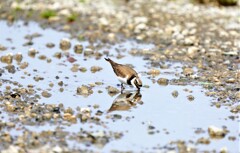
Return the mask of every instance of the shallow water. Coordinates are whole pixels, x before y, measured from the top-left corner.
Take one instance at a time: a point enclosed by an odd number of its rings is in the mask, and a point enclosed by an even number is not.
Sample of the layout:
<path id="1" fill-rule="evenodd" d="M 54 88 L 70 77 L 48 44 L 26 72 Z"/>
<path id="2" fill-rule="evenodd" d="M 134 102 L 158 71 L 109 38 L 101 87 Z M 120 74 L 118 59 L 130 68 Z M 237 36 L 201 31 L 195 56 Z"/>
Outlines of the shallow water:
<path id="1" fill-rule="evenodd" d="M 17 71 L 13 74 L 7 73 L 3 73 L 1 79 L 16 81 L 25 86 L 31 84 L 40 89 L 38 95 L 43 90 L 48 90 L 53 95 L 49 98 L 40 97 L 38 103 L 55 104 L 63 103 L 65 108 L 70 107 L 74 109 L 78 107 L 91 107 L 95 104 L 99 105 L 98 109 L 93 109 L 92 114 L 95 114 L 96 110 L 100 110 L 105 113 L 100 117 L 105 125 L 85 124 L 79 123 L 70 125 L 52 124 L 48 124 L 33 126 L 25 125 L 25 128 L 31 131 L 53 130 L 58 127 L 71 133 L 79 132 L 80 128 L 87 129 L 94 131 L 108 131 L 123 132 L 123 137 L 118 140 L 114 140 L 99 148 L 91 145 L 91 149 L 107 152 L 114 149 L 124 151 L 131 150 L 137 152 L 142 150 L 149 151 L 153 151 L 153 147 L 164 146 L 171 141 L 180 140 L 188 141 L 193 139 L 194 143 L 198 138 L 203 137 L 208 138 L 207 128 L 211 125 L 219 127 L 226 126 L 229 132 L 225 138 L 217 140 L 211 140 L 210 145 L 197 145 L 198 150 L 211 150 L 216 149 L 218 152 L 222 147 L 226 147 L 231 152 L 237 152 L 239 148 L 238 140 L 232 141 L 228 141 L 228 136 L 237 136 L 239 133 L 239 123 L 228 118 L 232 114 L 225 108 L 216 108 L 210 106 L 213 99 L 204 95 L 205 89 L 195 85 L 181 86 L 173 85 L 161 86 L 151 80 L 161 77 L 170 79 L 177 78 L 174 74 L 181 71 L 182 63 L 168 63 L 171 67 L 164 70 L 160 69 L 161 74 L 153 79 L 144 73 L 142 73 L 142 80 L 145 85 L 149 85 L 149 88 L 142 88 L 140 93 L 142 97 L 138 104 L 125 111 L 118 111 L 108 112 L 113 103 L 120 94 L 114 96 L 110 96 L 105 88 L 110 85 L 119 88 L 117 80 L 109 64 L 102 58 L 99 60 L 89 57 L 84 57 L 82 54 L 78 55 L 73 52 L 73 47 L 67 52 L 78 61 L 72 63 L 68 62 L 66 57 L 59 59 L 52 57 L 57 52 L 63 52 L 59 47 L 59 43 L 62 38 L 70 38 L 69 34 L 51 29 L 42 29 L 37 23 L 29 22 L 27 26 L 21 21 L 17 22 L 10 26 L 4 21 L 0 21 L 0 43 L 8 48 L 7 51 L 0 52 L 0 56 L 10 53 L 14 54 L 20 52 L 23 54 L 23 61 L 29 62 L 29 66 L 26 69 Z M 121 59 L 111 58 L 120 63 L 132 64 L 138 72 L 145 72 L 149 70 L 146 62 L 143 57 L 131 56 L 127 52 L 133 48 L 142 49 L 150 49 L 154 47 L 153 45 L 139 44 L 133 41 L 129 41 L 101 49 L 99 51 L 109 50 L 110 54 L 117 55 L 115 48 L 128 50 L 122 53 L 125 57 Z M 94 93 L 88 97 L 84 97 L 76 94 L 76 88 L 84 84 L 87 85 L 95 82 L 103 82 L 103 85 L 97 86 L 93 88 Z M 23 46 L 27 41 L 24 37 L 28 34 L 37 33 L 43 35 L 33 39 L 33 46 Z M 87 69 L 86 73 L 79 72 L 74 73 L 70 69 L 76 62 Z M 35 58 L 27 56 L 29 48 L 34 48 L 40 52 Z M 86 146 L 75 141 L 68 141 L 70 147 L 81 148 Z M 105 117 L 111 114 L 120 114 L 122 118 L 114 121 Z M 89 70 L 91 66 L 100 66 L 104 69 L 99 72 L 93 73 Z M 50 64 L 45 60 L 38 60 L 38 55 L 45 55 L 53 60 Z M 4 120 L 10 120 L 9 114 L 2 110 L 0 117 Z M 64 91 L 60 93 L 58 84 L 59 80 L 64 82 Z M 148 125 L 154 126 L 154 134 L 148 134 Z M 205 132 L 201 134 L 195 134 L 194 131 L 198 128 L 202 128 Z M 46 47 L 47 42 L 55 43 L 55 47 L 51 49 Z M 179 95 L 176 99 L 171 95 L 174 90 L 179 91 Z M 20 135 L 22 131 L 14 130 L 9 131 L 14 135 Z M 37 82 L 33 79 L 36 76 L 41 76 L 45 79 Z M 128 87 L 126 91 L 136 94 L 133 88 Z M 192 101 L 189 101 L 187 96 L 192 95 L 196 98 Z M 72 46 L 79 41 L 71 39 Z M 85 47 L 90 44 L 86 42 L 80 42 Z M 49 84 L 54 82 L 54 87 L 50 89 Z M 192 90 L 192 93 L 184 91 L 184 89 Z M 3 83 L 3 90 L 8 83 Z M 98 94 L 98 89 L 104 92 Z M 30 76 L 24 74 L 26 71 Z M 55 79 L 57 75 L 60 79 Z M 2 67 L 6 65 L 2 63 Z M 123 97 L 127 95 L 120 95 Z"/>

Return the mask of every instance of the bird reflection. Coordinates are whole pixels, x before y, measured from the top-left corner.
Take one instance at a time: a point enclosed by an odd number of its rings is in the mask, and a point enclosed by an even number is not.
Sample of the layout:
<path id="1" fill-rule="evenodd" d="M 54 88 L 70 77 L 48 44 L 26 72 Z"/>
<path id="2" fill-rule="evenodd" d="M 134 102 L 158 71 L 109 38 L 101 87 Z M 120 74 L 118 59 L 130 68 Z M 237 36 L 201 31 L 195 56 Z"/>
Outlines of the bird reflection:
<path id="1" fill-rule="evenodd" d="M 138 104 L 143 104 L 143 102 L 141 100 L 142 96 L 140 92 L 141 91 L 129 92 L 131 91 L 126 91 L 121 93 L 115 98 L 115 99 L 112 104 L 112 105 L 108 111 L 108 112 L 117 111 L 125 111 L 130 109 Z"/>

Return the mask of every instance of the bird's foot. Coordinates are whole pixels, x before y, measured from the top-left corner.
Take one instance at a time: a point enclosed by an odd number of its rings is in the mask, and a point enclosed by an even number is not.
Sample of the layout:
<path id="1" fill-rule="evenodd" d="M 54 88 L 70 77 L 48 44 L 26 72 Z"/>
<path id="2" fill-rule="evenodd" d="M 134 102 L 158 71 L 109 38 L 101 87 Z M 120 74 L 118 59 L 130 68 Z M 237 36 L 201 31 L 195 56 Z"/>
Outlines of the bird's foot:
<path id="1" fill-rule="evenodd" d="M 121 94 L 125 88 L 122 83 L 121 86 Z"/>

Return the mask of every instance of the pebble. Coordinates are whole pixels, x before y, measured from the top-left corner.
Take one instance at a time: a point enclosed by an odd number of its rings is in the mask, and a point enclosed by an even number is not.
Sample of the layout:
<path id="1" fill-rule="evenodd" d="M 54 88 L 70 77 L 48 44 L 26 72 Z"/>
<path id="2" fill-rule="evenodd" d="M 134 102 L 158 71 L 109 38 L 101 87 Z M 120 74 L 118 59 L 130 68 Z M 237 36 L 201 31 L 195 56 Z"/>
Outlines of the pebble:
<path id="1" fill-rule="evenodd" d="M 183 68 L 183 73 L 185 76 L 189 76 L 194 74 L 194 72 L 192 68 Z"/>
<path id="2" fill-rule="evenodd" d="M 202 144 L 206 144 L 206 145 L 210 144 L 210 140 L 207 138 L 202 137 L 198 139 L 197 142 L 197 143 Z"/>
<path id="3" fill-rule="evenodd" d="M 14 59 L 18 62 L 20 63 L 22 61 L 23 57 L 22 53 L 18 53 L 14 55 Z"/>
<path id="4" fill-rule="evenodd" d="M 89 56 L 94 54 L 94 51 L 90 48 L 86 48 L 84 51 L 84 56 Z"/>
<path id="5" fill-rule="evenodd" d="M 230 78 L 226 80 L 226 83 L 235 83 L 237 81 L 233 78 Z"/>
<path id="6" fill-rule="evenodd" d="M 223 147 L 220 149 L 220 153 L 228 153 L 228 151 L 227 147 Z"/>
<path id="7" fill-rule="evenodd" d="M 74 52 L 77 54 L 81 54 L 83 51 L 83 45 L 79 44 L 76 44 L 74 47 Z"/>
<path id="8" fill-rule="evenodd" d="M 0 44 L 0 51 L 5 51 L 7 48 L 4 46 Z"/>
<path id="9" fill-rule="evenodd" d="M 89 95 L 93 94 L 93 90 L 89 87 L 85 85 L 81 85 L 83 86 L 77 88 L 77 94 L 85 96 L 89 96 Z"/>
<path id="10" fill-rule="evenodd" d="M 74 57 L 68 57 L 67 60 L 68 62 L 73 63 L 77 61 Z"/>
<path id="11" fill-rule="evenodd" d="M 40 55 L 37 57 L 41 60 L 46 60 L 47 59 L 46 55 Z"/>
<path id="12" fill-rule="evenodd" d="M 50 42 L 46 44 L 46 47 L 51 48 L 55 47 L 55 44 L 54 43 L 50 43 Z"/>
<path id="13" fill-rule="evenodd" d="M 160 70 L 156 69 L 152 69 L 147 72 L 148 75 L 157 76 L 160 74 Z"/>
<path id="14" fill-rule="evenodd" d="M 61 59 L 62 57 L 62 53 L 61 52 L 57 52 L 54 54 L 54 58 L 55 56 L 56 58 Z"/>
<path id="15" fill-rule="evenodd" d="M 169 82 L 170 81 L 166 78 L 159 78 L 157 81 L 158 84 L 160 85 L 167 86 Z"/>
<path id="16" fill-rule="evenodd" d="M 102 70 L 103 68 L 99 66 L 92 66 L 90 70 L 91 70 L 92 73 L 94 73 Z"/>
<path id="17" fill-rule="evenodd" d="M 79 70 L 79 65 L 78 64 L 74 64 L 71 69 L 72 72 L 78 72 Z"/>
<path id="18" fill-rule="evenodd" d="M 60 44 L 60 48 L 64 51 L 70 49 L 71 45 L 71 43 L 69 39 L 65 38 L 63 38 L 62 40 L 61 38 Z"/>
<path id="19" fill-rule="evenodd" d="M 113 96 L 121 92 L 116 88 L 111 86 L 106 87 L 107 90 L 109 95 Z"/>
<path id="20" fill-rule="evenodd" d="M 175 90 L 172 92 L 172 96 L 175 98 L 178 97 L 179 94 L 177 90 Z"/>
<path id="21" fill-rule="evenodd" d="M 189 47 L 187 51 L 187 56 L 193 59 L 194 58 L 197 56 L 198 56 L 198 54 L 199 48 L 194 46 L 190 47 Z"/>
<path id="22" fill-rule="evenodd" d="M 236 92 L 235 95 L 235 99 L 240 100 L 240 92 Z"/>
<path id="23" fill-rule="evenodd" d="M 64 113 L 63 118 L 63 120 L 70 121 L 68 122 L 76 123 L 77 121 L 77 120 L 76 116 L 69 113 Z"/>
<path id="24" fill-rule="evenodd" d="M 87 71 L 87 68 L 83 67 L 80 67 L 79 70 L 84 73 L 85 72 Z"/>
<path id="25" fill-rule="evenodd" d="M 13 54 L 11 53 L 8 54 L 4 56 L 1 56 L 1 61 L 2 63 L 11 64 L 13 61 Z"/>
<path id="26" fill-rule="evenodd" d="M 31 57 L 35 57 L 37 53 L 38 54 L 39 53 L 36 49 L 32 48 L 30 48 L 28 52 L 28 55 Z"/>
<path id="27" fill-rule="evenodd" d="M 29 63 L 27 62 L 22 62 L 19 67 L 21 68 L 19 69 L 24 69 L 28 67 L 29 65 Z"/>
<path id="28" fill-rule="evenodd" d="M 187 97 L 189 101 L 193 101 L 195 99 L 193 95 L 188 95 Z"/>
<path id="29" fill-rule="evenodd" d="M 43 97 L 48 98 L 52 96 L 51 93 L 48 92 L 48 91 L 44 91 L 41 93 Z"/>
<path id="30" fill-rule="evenodd" d="M 227 130 L 220 128 L 219 128 L 215 126 L 209 126 L 208 129 L 208 133 L 211 138 L 224 138 L 227 133 Z"/>

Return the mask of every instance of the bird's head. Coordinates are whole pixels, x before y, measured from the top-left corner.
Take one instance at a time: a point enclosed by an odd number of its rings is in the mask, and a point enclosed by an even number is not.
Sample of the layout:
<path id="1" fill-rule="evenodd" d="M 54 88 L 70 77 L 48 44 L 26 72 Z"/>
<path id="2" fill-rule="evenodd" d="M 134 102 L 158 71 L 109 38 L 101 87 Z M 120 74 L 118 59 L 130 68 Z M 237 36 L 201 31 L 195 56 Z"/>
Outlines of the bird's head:
<path id="1" fill-rule="evenodd" d="M 132 78 L 131 84 L 137 88 L 140 89 L 142 86 L 142 81 L 141 80 L 138 76 L 136 77 L 133 79 Z"/>

